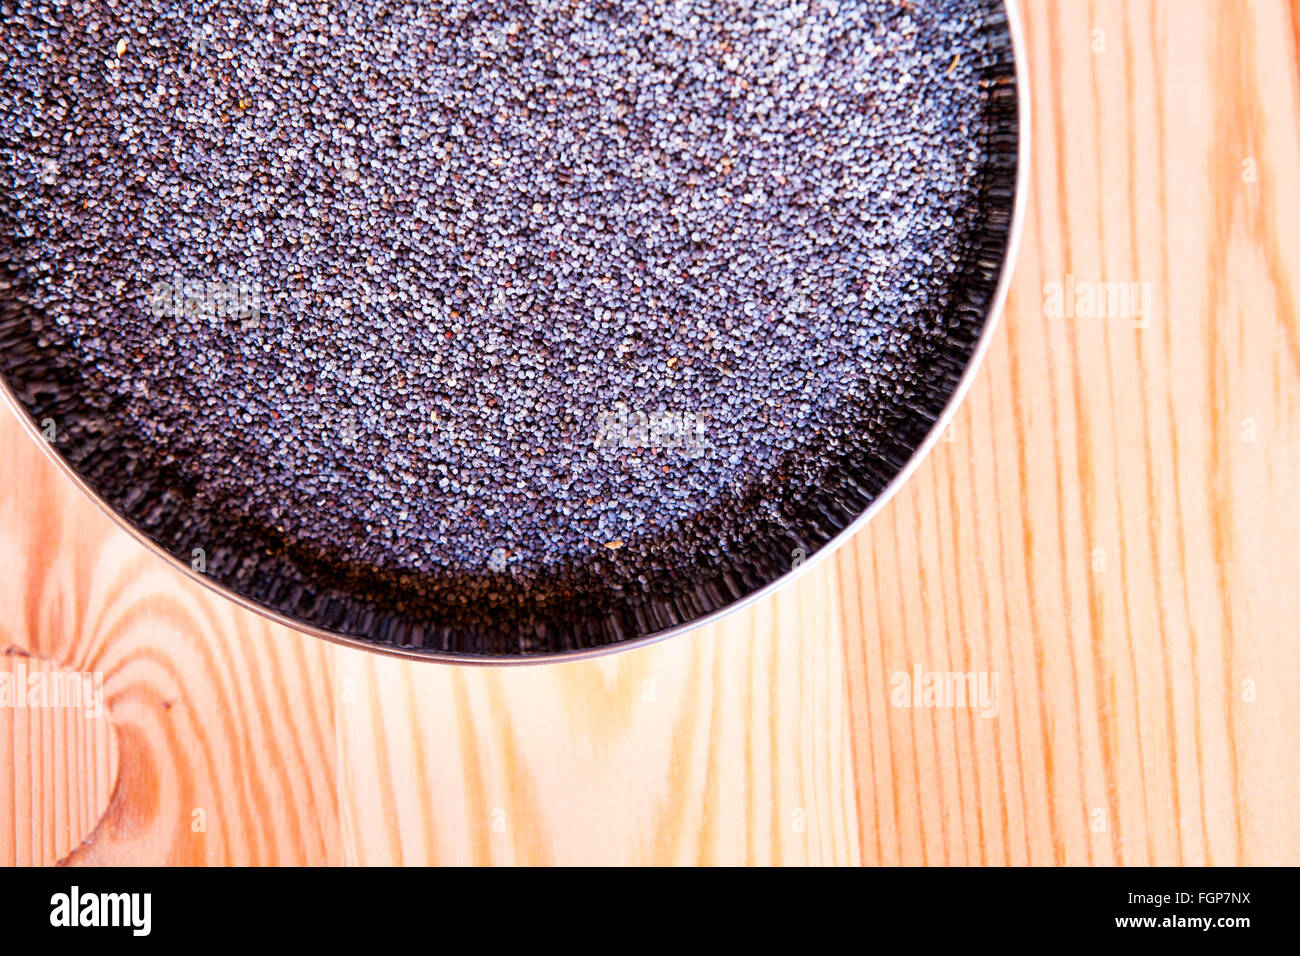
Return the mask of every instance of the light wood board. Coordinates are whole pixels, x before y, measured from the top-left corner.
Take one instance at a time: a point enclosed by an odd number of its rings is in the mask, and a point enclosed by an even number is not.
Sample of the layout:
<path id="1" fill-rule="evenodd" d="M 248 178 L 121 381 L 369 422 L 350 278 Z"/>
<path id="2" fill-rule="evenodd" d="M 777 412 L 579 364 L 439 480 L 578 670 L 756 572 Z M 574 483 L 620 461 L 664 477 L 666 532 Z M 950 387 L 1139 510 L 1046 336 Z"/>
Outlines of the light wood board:
<path id="1" fill-rule="evenodd" d="M 1300 864 L 1300 505 L 1300 314 L 1296 305 L 1300 244 L 1300 12 L 1282 0 L 1029 1 L 1023 4 L 1034 111 L 1030 207 L 1008 307 L 980 376 L 945 437 L 896 498 L 834 558 L 742 614 L 658 646 L 589 662 L 499 671 L 414 664 L 338 648 L 267 623 L 174 574 L 85 501 L 4 411 L 0 428 L 0 645 L 73 671 L 102 673 L 111 732 L 76 715 L 0 710 L 0 862 L 147 863 L 467 863 Z M 900 707 L 895 673 L 996 674 L 996 714 L 961 707 Z M 1066 281 L 1151 283 L 1146 316 L 1052 317 L 1045 294 Z"/>

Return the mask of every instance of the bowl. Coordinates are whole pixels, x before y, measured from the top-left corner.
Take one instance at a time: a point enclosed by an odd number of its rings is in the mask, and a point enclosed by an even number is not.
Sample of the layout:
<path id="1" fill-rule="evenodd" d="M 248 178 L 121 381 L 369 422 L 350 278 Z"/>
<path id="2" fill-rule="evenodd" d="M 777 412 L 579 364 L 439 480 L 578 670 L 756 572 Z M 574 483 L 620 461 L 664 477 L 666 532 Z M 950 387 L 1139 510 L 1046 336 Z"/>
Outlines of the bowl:
<path id="1" fill-rule="evenodd" d="M 692 555 L 681 569 L 632 569 L 615 580 L 601 558 L 575 569 L 582 586 L 543 604 L 466 601 L 453 606 L 429 604 L 410 577 L 382 574 L 343 555 L 321 554 L 276 537 L 275 531 L 225 510 L 203 507 L 191 477 L 155 463 L 141 440 L 86 401 L 82 370 L 71 356 L 48 348 L 49 324 L 24 300 L 17 276 L 0 261 L 0 390 L 25 427 L 67 477 L 135 538 L 183 573 L 259 615 L 330 641 L 406 658 L 474 663 L 514 663 L 564 660 L 638 647 L 693 629 L 755 602 L 823 560 L 874 516 L 909 477 L 946 427 L 980 365 L 1004 302 L 1023 217 L 1029 127 L 1020 24 L 1015 4 L 986 0 L 989 51 L 980 65 L 991 129 L 978 193 L 980 230 L 969 237 L 965 262 L 953 277 L 939 335 L 926 337 L 924 386 L 898 410 L 885 434 L 841 434 L 824 479 L 807 495 L 780 503 L 743 543 L 729 542 L 715 553 Z M 491 578 L 465 578 L 466 595 L 490 593 Z M 740 501 L 719 507 L 757 507 L 764 503 Z"/>

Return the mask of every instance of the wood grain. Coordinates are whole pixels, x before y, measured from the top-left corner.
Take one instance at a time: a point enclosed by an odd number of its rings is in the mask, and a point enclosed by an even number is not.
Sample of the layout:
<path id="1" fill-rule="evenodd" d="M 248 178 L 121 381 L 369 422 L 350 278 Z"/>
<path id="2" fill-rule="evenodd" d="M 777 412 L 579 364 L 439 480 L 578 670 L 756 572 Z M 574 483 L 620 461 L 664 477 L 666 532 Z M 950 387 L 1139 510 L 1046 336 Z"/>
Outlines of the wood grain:
<path id="1" fill-rule="evenodd" d="M 117 749 L 98 675 L 72 671 L 10 649 L 0 659 L 0 757 L 12 771 L 12 784 L 0 789 L 0 866 L 52 864 L 62 859 L 88 839 L 107 806 L 117 774 Z"/>
<path id="2" fill-rule="evenodd" d="M 257 864 L 340 861 L 333 716 L 326 649 L 317 642 L 276 629 L 177 574 L 131 539 L 65 480 L 6 411 L 0 431 L 0 459 L 6 463 L 0 510 L 0 590 L 0 648 L 13 648 L 78 672 L 101 674 L 118 756 L 108 806 L 86 842 L 62 855 L 74 862 Z M 66 800 L 60 781 L 39 763 L 66 757 L 46 746 L 0 763 L 0 793 L 31 792 L 26 812 Z M 58 846 L 58 840 L 47 835 L 33 845 Z M 37 819 L 54 826 L 47 812 Z"/>
<path id="3" fill-rule="evenodd" d="M 103 671 L 119 764 L 105 814 L 69 862 L 407 863 L 1300 864 L 1300 643 L 1296 642 L 1300 449 L 1300 234 L 1289 219 L 1300 206 L 1300 12 L 1281 0 L 1027 1 L 1025 10 L 1035 143 L 1026 230 L 1005 317 L 980 375 L 947 435 L 894 500 L 838 554 L 771 598 L 694 634 L 604 660 L 502 671 L 410 664 L 325 644 L 265 623 L 192 585 L 147 554 L 67 485 L 7 414 L 1 422 L 0 643 L 75 670 Z M 0 836 L 0 861 L 63 857 L 57 829 L 94 800 L 67 762 L 74 738 L 6 734 L 1 726 L 0 807 L 27 841 Z M 1151 283 L 1147 316 L 1053 317 L 1045 290 L 1065 281 Z M 977 673 L 998 681 L 995 714 L 966 706 L 900 707 L 898 673 Z"/>

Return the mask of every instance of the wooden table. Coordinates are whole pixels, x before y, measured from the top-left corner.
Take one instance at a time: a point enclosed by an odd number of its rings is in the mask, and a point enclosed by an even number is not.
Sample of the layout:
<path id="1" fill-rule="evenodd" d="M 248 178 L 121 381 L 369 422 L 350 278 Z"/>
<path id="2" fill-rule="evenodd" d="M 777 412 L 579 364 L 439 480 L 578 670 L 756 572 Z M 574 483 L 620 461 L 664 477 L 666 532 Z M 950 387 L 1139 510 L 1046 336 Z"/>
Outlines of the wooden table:
<path id="1" fill-rule="evenodd" d="M 0 708 L 0 862 L 149 863 L 556 863 L 1300 864 L 1300 503 L 1300 226 L 1300 9 L 1279 0 L 1029 0 L 1024 4 L 1034 113 L 1030 207 L 1009 303 L 985 365 L 950 431 L 899 495 L 834 558 L 750 611 L 655 647 L 590 662 L 504 670 L 412 664 L 336 647 L 269 624 L 185 580 L 132 541 L 64 480 L 5 411 L 0 422 L 0 649 L 0 667 L 102 671 L 109 719 L 83 720 L 63 711 Z M 1152 308 L 1142 317 L 1054 316 L 1049 283 L 1150 282 Z M 998 682 L 995 715 L 964 707 L 910 707 L 912 672 L 983 673 Z"/>

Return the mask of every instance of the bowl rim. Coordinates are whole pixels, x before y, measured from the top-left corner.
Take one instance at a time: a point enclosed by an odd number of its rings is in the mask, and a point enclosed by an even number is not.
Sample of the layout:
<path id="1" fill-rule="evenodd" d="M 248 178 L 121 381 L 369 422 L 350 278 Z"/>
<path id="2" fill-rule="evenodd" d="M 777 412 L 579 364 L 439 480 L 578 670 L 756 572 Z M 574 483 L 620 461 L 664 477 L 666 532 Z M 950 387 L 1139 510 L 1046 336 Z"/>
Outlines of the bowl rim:
<path id="1" fill-rule="evenodd" d="M 745 596 L 690 621 L 624 641 L 593 647 L 531 655 L 493 657 L 388 645 L 333 631 L 296 619 L 245 596 L 163 549 L 107 503 L 46 440 L 36 421 L 16 395 L 6 377 L 0 374 L 0 395 L 48 459 L 107 516 L 140 544 L 191 580 L 239 606 L 288 629 L 339 645 L 407 660 L 486 666 L 556 664 L 584 660 L 643 648 L 718 622 L 783 588 L 835 553 L 884 507 L 925 460 L 948 427 L 971 386 L 986 355 L 1003 312 L 1022 236 L 1028 186 L 1031 117 L 1023 27 L 1018 0 L 1002 0 L 1014 59 L 1017 106 L 1017 153 L 1015 199 L 998 281 L 976 345 L 957 384 L 928 433 L 886 486 L 859 515 L 805 561 Z"/>

